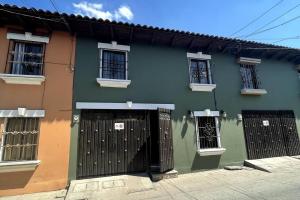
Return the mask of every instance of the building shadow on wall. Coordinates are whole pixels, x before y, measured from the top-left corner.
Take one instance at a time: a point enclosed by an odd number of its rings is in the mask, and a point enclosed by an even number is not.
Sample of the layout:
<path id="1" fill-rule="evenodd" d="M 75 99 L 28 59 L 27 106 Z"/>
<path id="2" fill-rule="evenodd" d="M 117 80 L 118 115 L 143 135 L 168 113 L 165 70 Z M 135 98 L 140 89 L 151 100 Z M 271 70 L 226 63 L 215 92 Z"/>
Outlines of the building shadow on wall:
<path id="1" fill-rule="evenodd" d="M 26 186 L 33 175 L 35 171 L 33 169 L 33 171 L 15 172 L 4 173 L 4 175 L 0 177 L 0 190 L 13 189 L 20 189 L 25 187 Z"/>
<path id="2" fill-rule="evenodd" d="M 191 171 L 203 170 L 208 169 L 215 169 L 219 167 L 219 166 L 221 155 L 209 156 L 200 156 L 196 151 L 191 168 Z"/>

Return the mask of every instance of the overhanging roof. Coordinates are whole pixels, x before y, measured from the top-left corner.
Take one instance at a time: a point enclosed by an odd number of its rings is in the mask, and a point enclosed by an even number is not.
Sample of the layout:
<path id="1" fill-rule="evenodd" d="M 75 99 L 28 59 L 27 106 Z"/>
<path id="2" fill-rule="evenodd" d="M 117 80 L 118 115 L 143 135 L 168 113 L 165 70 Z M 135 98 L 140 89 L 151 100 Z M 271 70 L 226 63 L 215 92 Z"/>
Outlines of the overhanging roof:
<path id="1" fill-rule="evenodd" d="M 44 28 L 51 32 L 53 30 L 67 31 L 72 33 L 76 33 L 79 36 L 94 37 L 103 42 L 110 42 L 114 40 L 121 44 L 138 43 L 144 43 L 152 45 L 166 45 L 174 47 L 183 48 L 191 52 L 196 52 L 201 51 L 205 53 L 216 53 L 214 52 L 229 53 L 238 56 L 245 56 L 257 58 L 263 58 L 285 60 L 298 64 L 300 63 L 300 49 L 286 47 L 231 38 L 222 37 L 204 34 L 168 29 L 137 24 L 119 22 L 85 17 L 77 15 L 39 10 L 32 8 L 19 7 L 7 5 L 0 5 L 0 26 L 15 25 L 24 27 L 25 30 L 32 31 L 36 28 Z"/>

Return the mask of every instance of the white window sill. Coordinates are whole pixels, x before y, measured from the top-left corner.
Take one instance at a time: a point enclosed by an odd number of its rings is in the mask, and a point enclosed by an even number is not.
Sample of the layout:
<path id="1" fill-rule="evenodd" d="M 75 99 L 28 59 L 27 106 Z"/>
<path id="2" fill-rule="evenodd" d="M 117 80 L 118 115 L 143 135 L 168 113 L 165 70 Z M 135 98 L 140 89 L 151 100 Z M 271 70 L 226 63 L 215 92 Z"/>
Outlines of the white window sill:
<path id="1" fill-rule="evenodd" d="M 212 148 L 208 149 L 201 149 L 197 150 L 197 153 L 201 156 L 206 156 L 217 155 L 221 155 L 227 150 L 224 148 Z"/>
<path id="2" fill-rule="evenodd" d="M 267 94 L 267 91 L 264 89 L 241 89 L 241 94 L 244 95 L 262 95 Z"/>
<path id="3" fill-rule="evenodd" d="M 128 86 L 131 82 L 131 80 L 127 80 L 113 79 L 108 79 L 98 78 L 96 79 L 100 86 L 101 87 L 105 87 L 122 88 L 127 88 Z"/>
<path id="4" fill-rule="evenodd" d="M 194 83 L 190 83 L 190 85 L 189 85 L 192 91 L 200 91 L 207 92 L 211 92 L 216 88 L 216 84 L 202 84 Z"/>
<path id="5" fill-rule="evenodd" d="M 10 84 L 17 84 L 34 85 L 41 85 L 45 80 L 45 76 L 35 75 L 29 75 L 11 74 L 7 74 L 1 73 L 0 75 L 0 79 L 4 80 L 5 83 Z"/>
<path id="6" fill-rule="evenodd" d="M 35 168 L 39 165 L 41 161 L 39 160 L 34 160 L 30 161 L 4 161 L 0 162 L 0 173 L 11 172 L 27 171 L 31 171 L 35 170 Z"/>

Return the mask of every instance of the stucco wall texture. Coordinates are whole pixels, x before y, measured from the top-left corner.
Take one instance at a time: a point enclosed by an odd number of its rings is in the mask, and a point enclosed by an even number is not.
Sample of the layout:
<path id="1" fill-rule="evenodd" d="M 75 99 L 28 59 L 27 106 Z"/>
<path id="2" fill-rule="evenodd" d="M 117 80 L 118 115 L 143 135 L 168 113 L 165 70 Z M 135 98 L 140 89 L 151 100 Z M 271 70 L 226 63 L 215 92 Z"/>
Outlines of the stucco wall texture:
<path id="1" fill-rule="evenodd" d="M 127 89 L 100 88 L 95 79 L 99 76 L 99 50 L 97 46 L 97 40 L 88 38 L 77 38 L 76 67 L 74 81 L 74 102 L 105 102 L 124 103 L 129 100 L 138 103 L 170 103 L 175 104 L 175 109 L 172 114 L 174 154 L 175 169 L 181 173 L 216 168 L 231 164 L 241 164 L 247 157 L 243 128 L 242 122 L 237 123 L 237 116 L 243 109 L 274 110 L 286 109 L 294 111 L 296 115 L 298 134 L 300 130 L 300 84 L 295 67 L 292 63 L 274 60 L 262 59 L 262 63 L 257 66 L 258 72 L 263 88 L 267 90 L 268 94 L 261 96 L 244 96 L 240 95 L 241 83 L 240 68 L 235 57 L 227 54 L 212 54 L 211 67 L 214 80 L 217 86 L 215 91 L 216 107 L 214 100 L 214 93 L 194 92 L 189 89 L 189 73 L 188 62 L 185 49 L 139 44 L 132 44 L 128 59 L 129 78 L 131 82 Z M 222 156 L 214 156 L 200 157 L 197 153 L 195 122 L 188 114 L 188 110 L 200 111 L 206 109 L 227 111 L 227 118 L 221 121 L 221 142 L 226 151 Z M 72 129 L 69 177 L 72 179 L 76 178 L 76 167 L 77 145 L 78 123 Z M 78 114 L 81 111 L 74 108 L 74 113 Z"/>
<path id="2" fill-rule="evenodd" d="M 50 42 L 46 45 L 45 56 L 44 74 L 46 78 L 45 82 L 41 85 L 36 86 L 30 85 L 17 85 L 7 84 L 0 80 L 0 89 L 1 93 L 0 104 L 0 109 L 16 109 L 19 107 L 24 107 L 28 109 L 41 109 L 45 110 L 45 117 L 40 119 L 40 130 L 38 144 L 38 158 L 41 162 L 39 166 L 34 171 L 22 172 L 0 173 L 0 196 L 37 192 L 48 191 L 65 188 L 67 184 L 70 132 L 72 104 L 73 70 L 74 64 L 75 43 L 76 41 L 74 37 L 67 33 L 61 32 L 53 32 L 50 36 Z M 4 73 L 9 42 L 6 38 L 7 28 L 0 28 L 0 73 Z M 0 122 L 4 122 L 3 117 Z"/>

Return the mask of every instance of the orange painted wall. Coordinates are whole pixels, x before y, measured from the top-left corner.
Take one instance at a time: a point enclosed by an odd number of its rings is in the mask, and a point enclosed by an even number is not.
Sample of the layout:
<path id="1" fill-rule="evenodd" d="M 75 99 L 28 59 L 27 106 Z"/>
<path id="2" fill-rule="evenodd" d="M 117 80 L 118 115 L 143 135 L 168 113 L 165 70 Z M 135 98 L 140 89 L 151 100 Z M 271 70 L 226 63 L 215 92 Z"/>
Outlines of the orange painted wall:
<path id="1" fill-rule="evenodd" d="M 67 184 L 69 155 L 70 130 L 72 111 L 72 100 L 73 74 L 75 47 L 75 38 L 68 33 L 62 32 L 53 32 L 50 36 L 50 42 L 46 45 L 45 56 L 45 63 L 44 67 L 46 80 L 43 84 L 38 86 L 28 85 L 15 85 L 7 84 L 0 80 L 0 109 L 16 109 L 19 107 L 25 107 L 29 109 L 41 109 L 45 110 L 45 117 L 40 120 L 40 131 L 38 149 L 38 159 L 42 161 L 35 171 L 25 172 L 0 173 L 0 196 L 20 194 L 55 190 L 65 188 Z M 0 28 L 0 73 L 3 73 L 5 69 L 8 46 L 8 41 L 6 38 L 7 28 Z M 0 123 L 3 123 L 3 119 L 0 119 Z"/>

